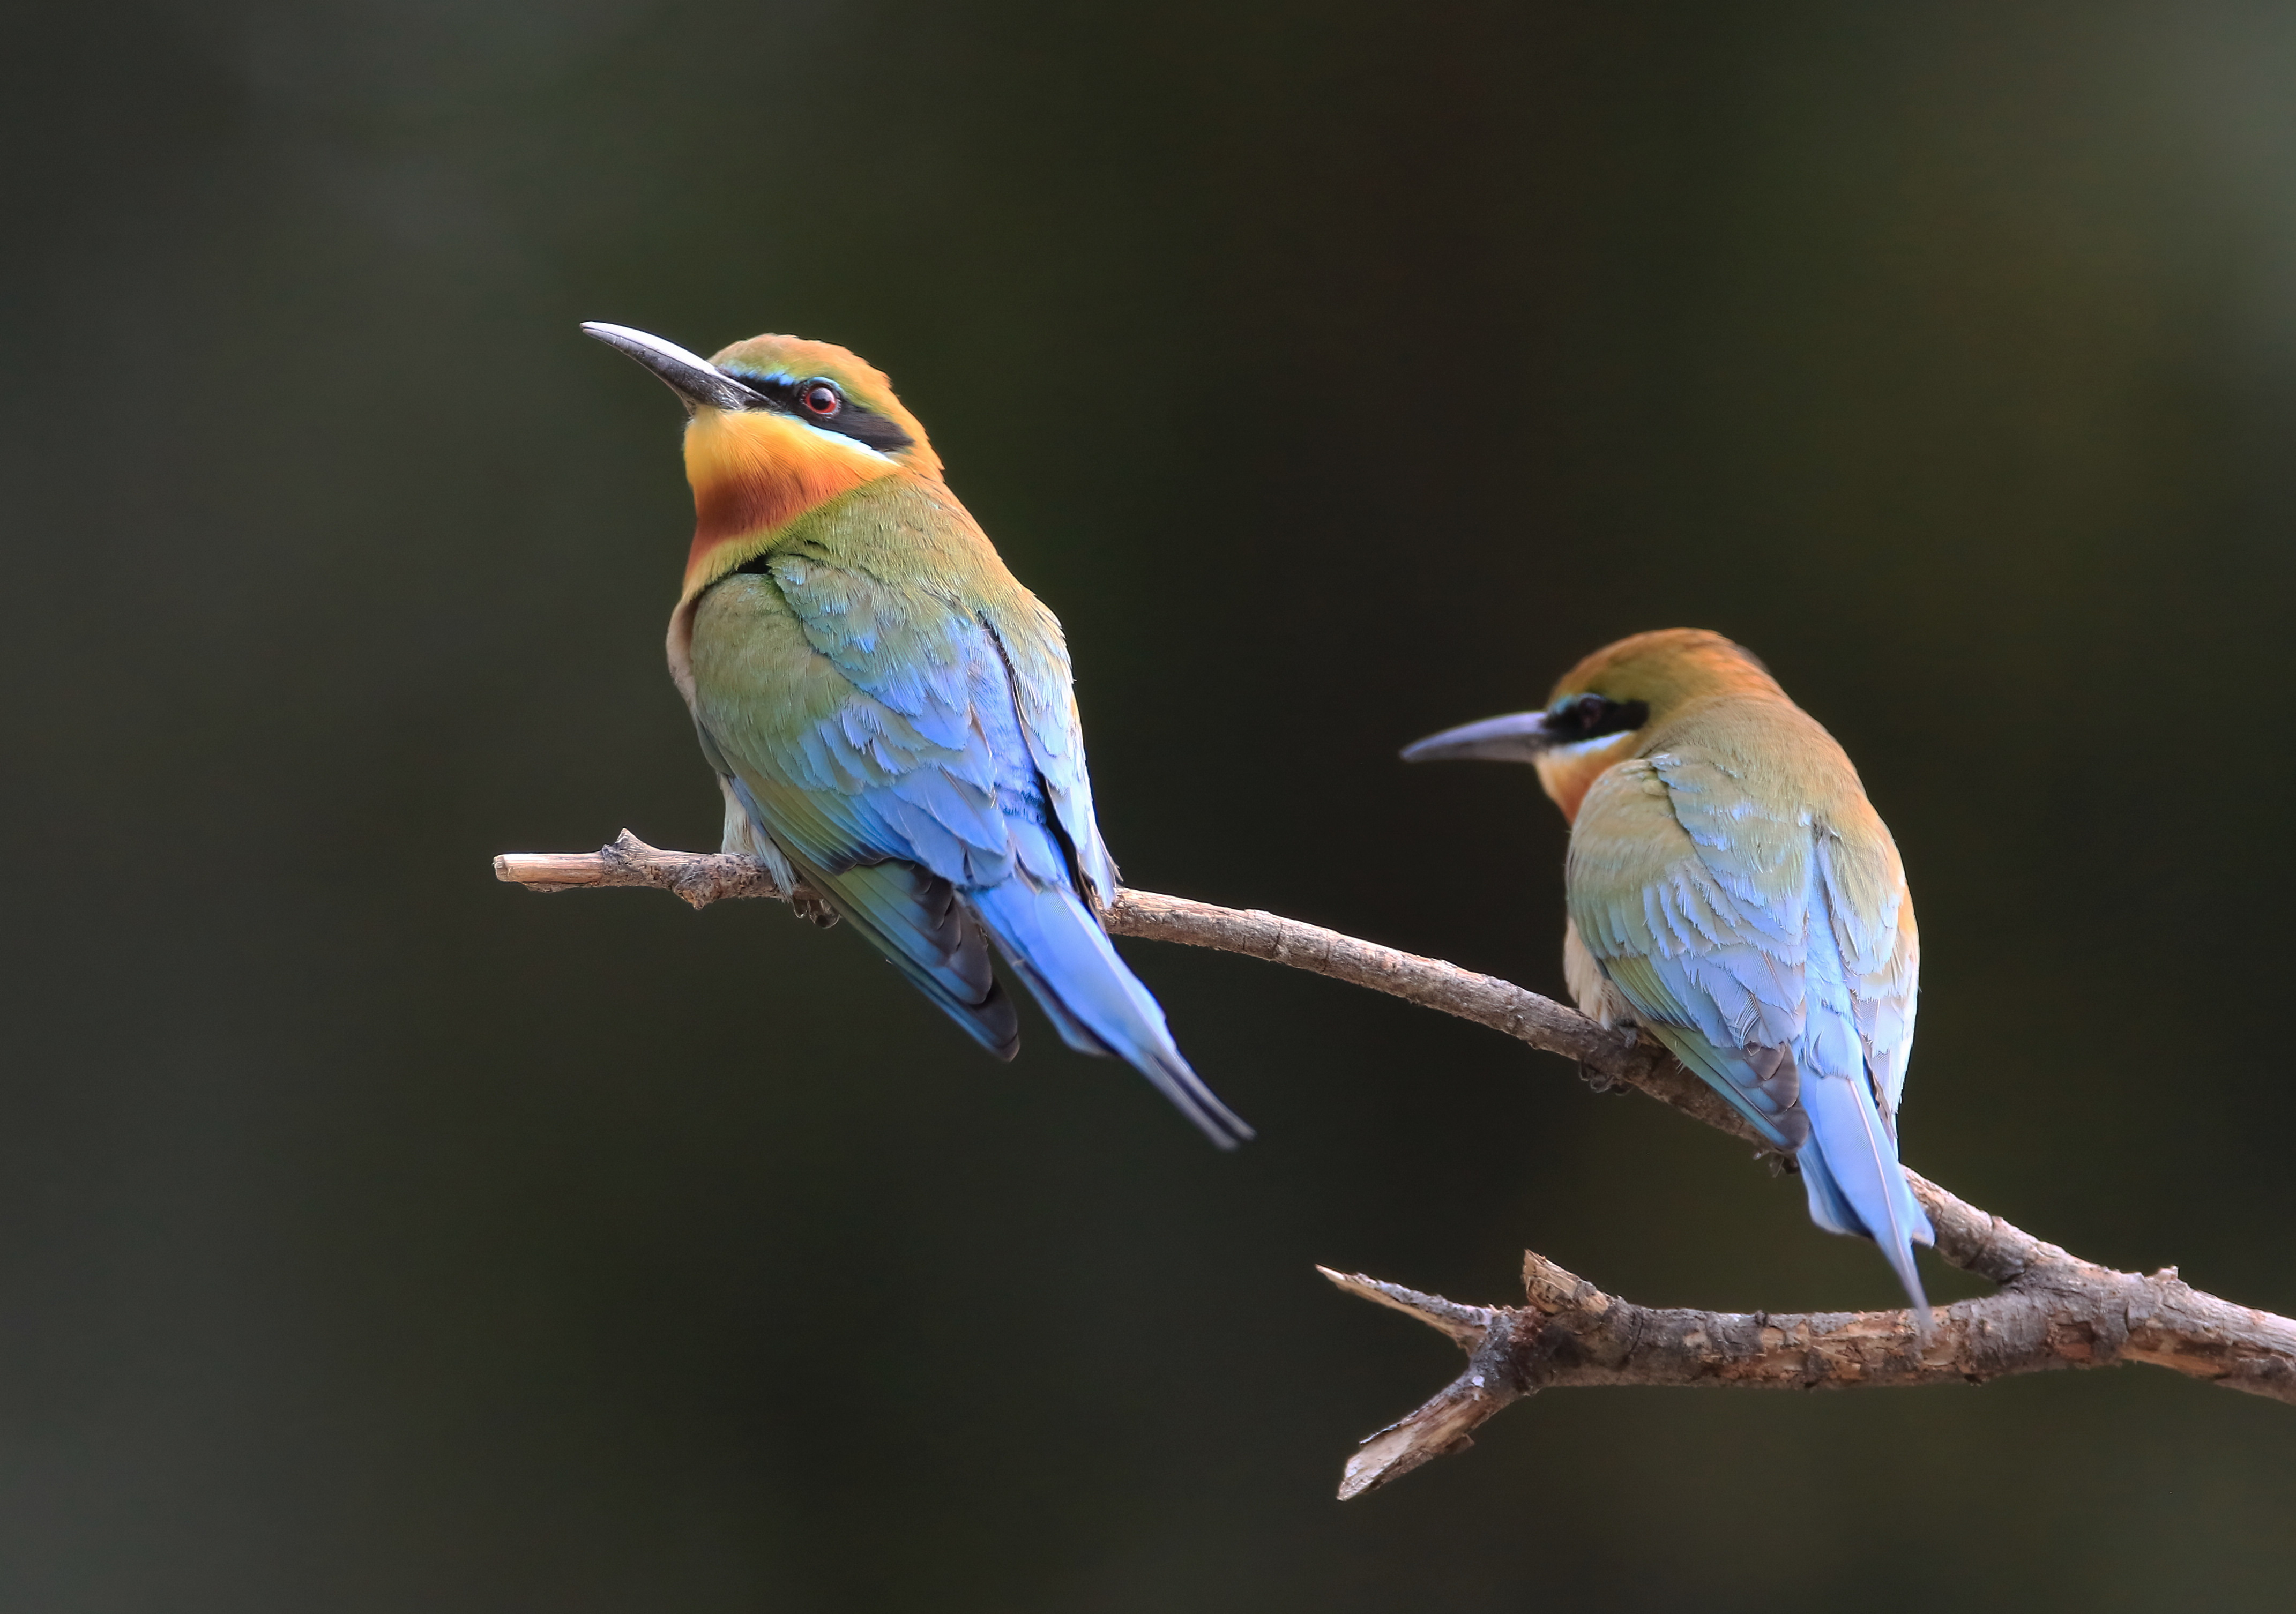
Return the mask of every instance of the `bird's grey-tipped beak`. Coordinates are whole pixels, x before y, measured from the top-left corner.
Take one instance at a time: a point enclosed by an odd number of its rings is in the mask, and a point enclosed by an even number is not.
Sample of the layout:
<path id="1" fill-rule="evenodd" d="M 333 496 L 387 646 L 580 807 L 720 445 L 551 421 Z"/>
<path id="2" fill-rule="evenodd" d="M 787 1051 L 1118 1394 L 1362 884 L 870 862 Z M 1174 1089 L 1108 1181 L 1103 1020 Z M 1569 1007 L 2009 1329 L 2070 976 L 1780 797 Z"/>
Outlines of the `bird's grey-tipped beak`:
<path id="1" fill-rule="evenodd" d="M 1460 759 L 1529 762 L 1557 742 L 1542 709 L 1490 718 L 1449 729 L 1420 740 L 1405 748 L 1399 755 L 1407 762 Z"/>
<path id="2" fill-rule="evenodd" d="M 584 322 L 580 328 L 585 333 L 627 355 L 655 373 L 685 402 L 689 411 L 705 406 L 736 412 L 763 406 L 768 400 L 705 359 L 669 341 L 638 330 L 601 322 Z"/>

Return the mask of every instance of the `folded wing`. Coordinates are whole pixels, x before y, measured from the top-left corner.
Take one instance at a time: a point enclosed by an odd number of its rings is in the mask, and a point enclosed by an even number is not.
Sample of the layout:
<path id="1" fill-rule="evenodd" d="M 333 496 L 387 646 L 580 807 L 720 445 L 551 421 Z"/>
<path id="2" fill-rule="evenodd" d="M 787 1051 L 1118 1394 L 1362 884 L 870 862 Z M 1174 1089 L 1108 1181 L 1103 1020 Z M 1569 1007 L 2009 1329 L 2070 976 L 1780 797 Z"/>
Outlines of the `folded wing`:
<path id="1" fill-rule="evenodd" d="M 1918 1305 L 1923 1303 L 1909 1246 L 1931 1235 L 1897 1161 L 1895 1116 L 1913 1031 L 1919 949 L 1897 853 L 1879 819 L 1855 788 L 1820 802 L 1715 758 L 1660 753 L 1614 767 L 1590 790 L 1574 824 L 1569 863 L 1570 913 L 1580 943 L 1645 1027 L 1743 1114 L 1763 1136 L 1800 1160 L 1814 1219 L 1833 1230 L 1874 1237 Z"/>
<path id="2" fill-rule="evenodd" d="M 1250 1133 L 1199 1081 L 1172 1043 L 1160 1008 L 1115 953 L 1083 894 L 1112 895 L 1115 873 L 1099 839 L 1056 625 L 1050 650 L 1027 640 L 1030 622 L 1003 623 L 930 583 L 889 579 L 800 550 L 776 555 L 717 585 L 697 607 L 693 638 L 695 716 L 706 750 L 765 835 L 917 986 L 994 1052 L 1010 1057 L 1018 1027 L 988 964 L 989 940 L 1009 959 L 1072 1046 L 1131 1061 L 1217 1141 L 1228 1145 Z"/>

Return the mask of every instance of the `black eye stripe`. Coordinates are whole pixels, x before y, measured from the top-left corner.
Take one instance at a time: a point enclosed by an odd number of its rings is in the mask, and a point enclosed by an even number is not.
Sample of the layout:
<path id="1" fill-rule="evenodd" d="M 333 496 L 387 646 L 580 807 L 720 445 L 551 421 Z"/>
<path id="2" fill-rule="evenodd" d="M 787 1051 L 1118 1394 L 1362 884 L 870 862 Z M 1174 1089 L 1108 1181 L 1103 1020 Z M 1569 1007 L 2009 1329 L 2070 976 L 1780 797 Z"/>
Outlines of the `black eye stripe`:
<path id="1" fill-rule="evenodd" d="M 1648 717 L 1648 705 L 1642 701 L 1617 701 L 1592 693 L 1570 698 L 1552 707 L 1546 716 L 1545 727 L 1558 743 L 1573 743 L 1642 728 Z"/>
<path id="2" fill-rule="evenodd" d="M 760 376 L 729 368 L 726 373 L 766 400 L 762 406 L 803 420 L 825 430 L 832 430 L 882 453 L 891 454 L 914 446 L 914 440 L 898 423 L 862 405 L 826 378 L 816 376 L 793 379 L 779 376 Z M 832 415 L 822 415 L 804 406 L 804 395 L 813 388 L 825 384 L 834 389 L 842 401 Z"/>

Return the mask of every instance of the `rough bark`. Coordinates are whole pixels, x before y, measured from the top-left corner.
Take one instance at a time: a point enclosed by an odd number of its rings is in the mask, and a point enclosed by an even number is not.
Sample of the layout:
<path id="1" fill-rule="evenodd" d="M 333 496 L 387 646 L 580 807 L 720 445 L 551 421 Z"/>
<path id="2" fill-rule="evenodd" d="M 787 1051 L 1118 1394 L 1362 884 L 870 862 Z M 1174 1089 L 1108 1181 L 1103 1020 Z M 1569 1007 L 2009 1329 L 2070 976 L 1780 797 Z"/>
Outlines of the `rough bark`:
<path id="1" fill-rule="evenodd" d="M 1450 1385 L 1400 1422 L 1370 1438 L 1345 1469 L 1340 1497 L 1358 1495 L 1450 1451 L 1464 1449 L 1475 1428 L 1515 1399 L 1550 1388 L 1628 1384 L 1816 1389 L 1971 1382 L 2043 1371 L 2147 1362 L 2249 1393 L 2296 1403 L 2296 1323 L 2192 1290 L 2171 1267 L 2148 1276 L 2116 1272 L 2038 1245 L 2048 1256 L 1997 1294 L 1939 1309 L 1926 1339 L 1915 1333 L 1906 1311 L 1793 1315 L 1724 1313 L 1644 1307 L 1611 1296 L 1535 1252 L 1525 1255 L 1523 1307 L 1472 1307 L 1365 1276 L 1320 1269 L 1340 1289 L 1411 1315 L 1452 1338 L 1469 1356 L 1468 1366 Z"/>
<path id="2" fill-rule="evenodd" d="M 1414 1413 L 1370 1438 L 1349 1465 L 1339 1495 L 1352 1497 L 1471 1442 L 1472 1430 L 1512 1401 L 1543 1389 L 1580 1385 L 1700 1385 L 1809 1389 L 1971 1381 L 2060 1368 L 2144 1362 L 2227 1388 L 2296 1405 L 2296 1321 L 2233 1304 L 2185 1285 L 2172 1267 L 2147 1276 L 2096 1266 L 2036 1238 L 1909 1171 L 1913 1189 L 1931 1217 L 1941 1258 L 2000 1285 L 2000 1292 L 1936 1310 L 1925 1338 L 1905 1310 L 1780 1316 L 1651 1308 L 1611 1297 L 1533 1252 L 1525 1255 L 1525 1306 L 1471 1307 L 1366 1277 L 1320 1269 L 1341 1289 L 1412 1315 L 1453 1338 L 1470 1356 L 1466 1372 Z M 1652 1043 L 1602 1026 L 1562 1004 L 1504 980 L 1269 914 L 1126 889 L 1103 912 L 1110 932 L 1232 952 L 1308 971 L 1458 1016 L 1571 1060 L 1599 1086 L 1621 1082 L 1745 1143 L 1759 1142 L 1733 1109 Z M 695 907 L 730 897 L 774 897 L 814 911 L 819 900 L 810 890 L 783 891 L 760 864 L 741 856 L 660 850 L 626 832 L 594 855 L 508 854 L 495 859 L 498 879 L 543 891 L 625 886 L 669 889 Z"/>

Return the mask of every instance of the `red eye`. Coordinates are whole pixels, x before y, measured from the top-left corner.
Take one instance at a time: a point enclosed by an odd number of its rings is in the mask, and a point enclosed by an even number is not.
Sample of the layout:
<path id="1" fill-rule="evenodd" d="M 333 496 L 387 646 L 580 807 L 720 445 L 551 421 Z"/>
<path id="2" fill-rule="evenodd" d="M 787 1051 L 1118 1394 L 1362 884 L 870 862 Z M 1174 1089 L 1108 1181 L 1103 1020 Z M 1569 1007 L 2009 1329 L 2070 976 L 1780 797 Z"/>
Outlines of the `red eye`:
<path id="1" fill-rule="evenodd" d="M 814 382 L 806 387 L 802 394 L 803 406 L 812 414 L 824 417 L 832 416 L 838 413 L 842 404 L 841 397 L 834 387 L 824 382 Z"/>

